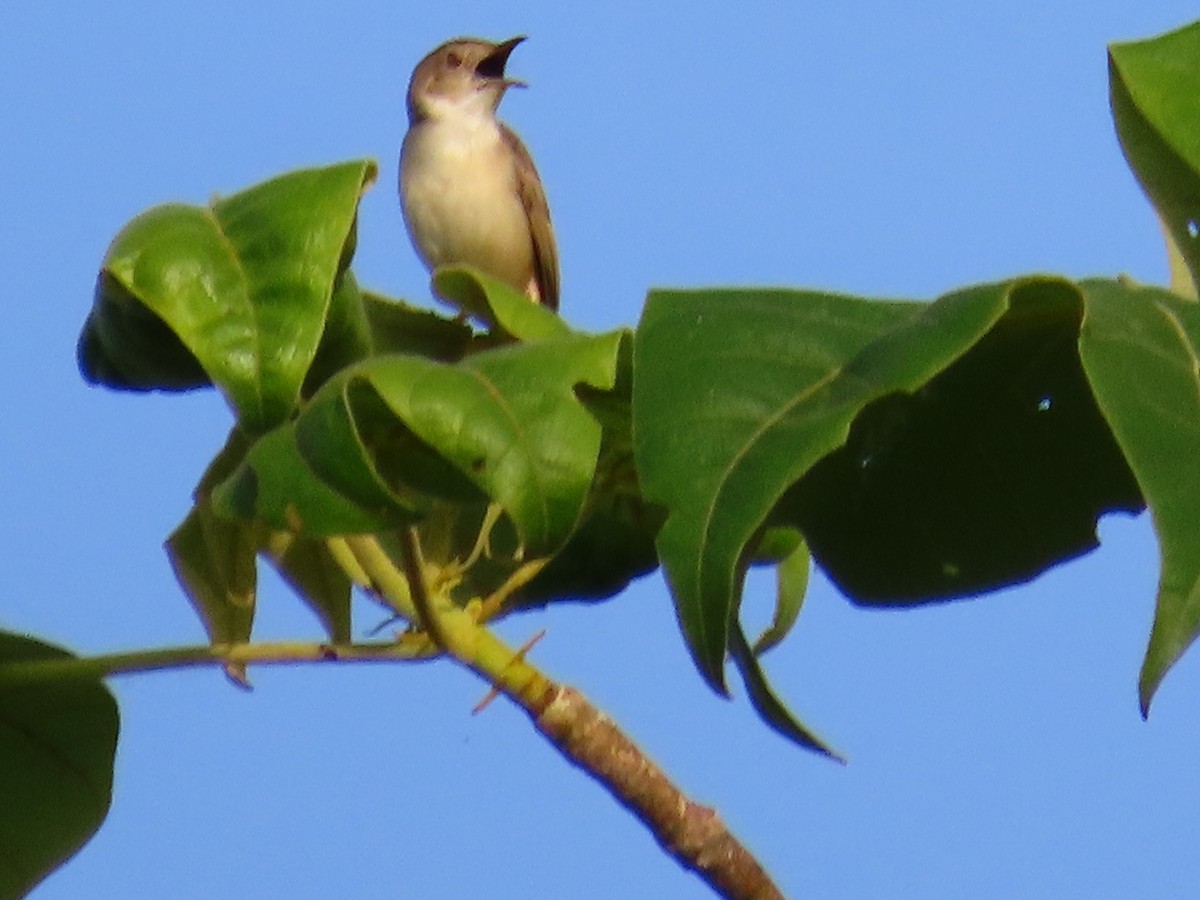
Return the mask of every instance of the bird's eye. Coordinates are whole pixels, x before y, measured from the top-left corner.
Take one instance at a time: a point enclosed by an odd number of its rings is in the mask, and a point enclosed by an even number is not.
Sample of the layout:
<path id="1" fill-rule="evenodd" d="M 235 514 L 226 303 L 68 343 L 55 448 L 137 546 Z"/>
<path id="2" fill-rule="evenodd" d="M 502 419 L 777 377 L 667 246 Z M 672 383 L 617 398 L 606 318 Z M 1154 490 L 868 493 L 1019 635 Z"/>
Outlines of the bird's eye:
<path id="1" fill-rule="evenodd" d="M 450 52 L 447 57 L 447 63 L 450 68 L 458 68 L 462 65 L 463 61 L 461 56 L 454 52 Z"/>

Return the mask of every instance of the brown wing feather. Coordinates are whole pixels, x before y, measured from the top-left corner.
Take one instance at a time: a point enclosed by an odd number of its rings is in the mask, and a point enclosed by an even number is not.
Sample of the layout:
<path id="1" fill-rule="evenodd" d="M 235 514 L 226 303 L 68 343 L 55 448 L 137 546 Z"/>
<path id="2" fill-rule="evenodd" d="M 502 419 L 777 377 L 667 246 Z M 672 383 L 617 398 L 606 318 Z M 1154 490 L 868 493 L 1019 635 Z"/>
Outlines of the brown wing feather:
<path id="1" fill-rule="evenodd" d="M 559 271 L 556 245 L 546 196 L 530 154 L 518 136 L 505 125 L 501 125 L 502 133 L 512 149 L 516 163 L 519 194 L 525 209 L 533 245 L 534 275 L 538 291 L 538 301 L 557 312 L 559 304 Z"/>

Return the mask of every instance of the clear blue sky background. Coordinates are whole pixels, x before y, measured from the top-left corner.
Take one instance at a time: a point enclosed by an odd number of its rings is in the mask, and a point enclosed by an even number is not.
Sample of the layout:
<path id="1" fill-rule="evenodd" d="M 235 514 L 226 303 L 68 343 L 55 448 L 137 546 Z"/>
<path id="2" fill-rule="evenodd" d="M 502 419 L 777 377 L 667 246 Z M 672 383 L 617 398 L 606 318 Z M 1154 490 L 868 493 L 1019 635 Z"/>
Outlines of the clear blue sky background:
<path id="1" fill-rule="evenodd" d="M 1197 13 L 1193 3 L 790 3 L 507 4 L 362 2 L 32 3 L 0 4 L 0 268 L 4 283 L 0 359 L 6 409 L 0 423 L 0 623 L 87 652 L 198 642 L 203 633 L 174 583 L 159 544 L 189 508 L 189 492 L 230 422 L 217 395 L 129 396 L 86 388 L 75 371 L 74 344 L 107 242 L 130 216 L 163 200 L 203 201 L 291 168 L 367 156 L 381 160 L 382 179 L 363 201 L 357 271 L 364 284 L 405 298 L 427 298 L 427 278 L 407 243 L 393 187 L 408 72 L 424 53 L 448 36 L 530 34 L 509 68 L 533 86 L 506 98 L 504 112 L 530 144 L 549 190 L 562 256 L 565 316 L 593 330 L 635 323 L 647 287 L 758 284 L 822 287 L 872 295 L 931 297 L 962 284 L 1034 271 L 1166 278 L 1155 222 L 1120 155 L 1108 115 L 1105 44 L 1181 26 Z M 793 638 L 768 659 L 773 680 L 805 720 L 851 757 L 846 769 L 795 749 L 757 721 L 743 695 L 724 703 L 701 686 L 682 645 L 663 583 L 655 574 L 606 605 L 531 615 L 504 624 L 514 642 L 546 626 L 535 660 L 609 710 L 694 797 L 717 806 L 793 897 L 1186 897 L 1200 884 L 1194 848 L 1200 809 L 1200 655 L 1186 659 L 1167 680 L 1148 724 L 1137 716 L 1135 680 L 1152 614 L 1158 551 L 1146 517 L 1102 522 L 1103 549 L 1016 591 L 904 614 L 855 610 L 819 578 Z M 257 670 L 248 696 L 211 670 L 143 676 L 116 681 L 123 719 L 112 814 L 94 841 L 35 893 L 36 898 L 219 897 L 707 897 L 707 889 L 661 854 L 647 832 L 538 739 L 523 716 L 501 702 L 472 718 L 483 684 L 447 664 L 421 667 Z M 264 581 L 259 636 L 316 636 L 316 622 L 271 579 Z M 755 622 L 769 613 L 770 581 L 752 580 L 747 605 Z"/>

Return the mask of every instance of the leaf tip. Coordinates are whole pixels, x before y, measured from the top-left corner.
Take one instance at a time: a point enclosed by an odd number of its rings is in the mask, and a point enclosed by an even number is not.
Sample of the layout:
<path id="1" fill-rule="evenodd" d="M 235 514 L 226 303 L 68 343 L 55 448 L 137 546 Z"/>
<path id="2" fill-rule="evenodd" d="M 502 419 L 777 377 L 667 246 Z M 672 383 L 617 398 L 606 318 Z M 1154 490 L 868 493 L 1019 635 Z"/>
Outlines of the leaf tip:
<path id="1" fill-rule="evenodd" d="M 1150 673 L 1143 669 L 1138 688 L 1139 711 L 1143 720 L 1148 720 L 1152 702 L 1163 677 L 1162 673 Z"/>
<path id="2" fill-rule="evenodd" d="M 253 690 L 253 686 L 248 677 L 247 668 L 244 663 L 227 662 L 224 667 L 224 673 L 231 684 L 236 687 L 244 691 L 249 692 Z"/>

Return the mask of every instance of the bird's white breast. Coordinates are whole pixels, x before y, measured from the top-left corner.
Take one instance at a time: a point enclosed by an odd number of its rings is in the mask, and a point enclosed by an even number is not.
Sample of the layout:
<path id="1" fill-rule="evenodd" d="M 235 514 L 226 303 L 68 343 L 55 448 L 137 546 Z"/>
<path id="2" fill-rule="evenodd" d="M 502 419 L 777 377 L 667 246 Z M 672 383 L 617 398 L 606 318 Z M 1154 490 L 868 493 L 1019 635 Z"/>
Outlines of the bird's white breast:
<path id="1" fill-rule="evenodd" d="M 477 266 L 523 289 L 533 271 L 533 250 L 525 208 L 517 192 L 516 171 L 510 151 L 494 118 L 464 117 L 427 120 L 408 130 L 401 153 L 400 190 L 405 220 L 414 246 L 428 267 L 463 263 Z"/>

